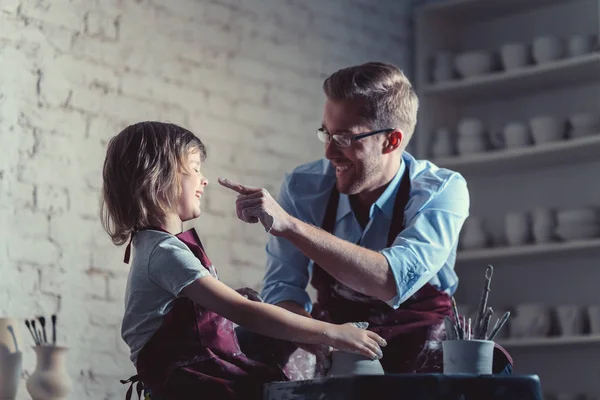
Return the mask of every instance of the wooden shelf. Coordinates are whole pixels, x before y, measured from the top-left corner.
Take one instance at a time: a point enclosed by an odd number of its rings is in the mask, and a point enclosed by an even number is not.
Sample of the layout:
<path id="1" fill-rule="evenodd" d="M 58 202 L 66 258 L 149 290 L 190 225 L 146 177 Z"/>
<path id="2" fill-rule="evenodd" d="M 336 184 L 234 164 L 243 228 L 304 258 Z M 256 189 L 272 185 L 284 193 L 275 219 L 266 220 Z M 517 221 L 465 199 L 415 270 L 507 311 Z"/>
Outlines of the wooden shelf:
<path id="1" fill-rule="evenodd" d="M 556 337 L 530 338 L 497 340 L 497 343 L 506 348 L 521 348 L 546 347 L 580 345 L 591 344 L 600 345 L 600 335 L 595 334 L 593 335 L 588 335 Z"/>
<path id="2" fill-rule="evenodd" d="M 466 174 L 494 172 L 511 173 L 519 172 L 524 169 L 535 168 L 543 168 L 567 162 L 582 162 L 600 160 L 600 134 L 590 135 L 590 136 L 544 144 L 512 149 L 484 152 L 454 157 L 440 158 L 433 161 L 438 166 L 451 169 Z"/>
<path id="3" fill-rule="evenodd" d="M 456 100 L 498 100 L 547 89 L 586 82 L 592 80 L 600 81 L 600 53 L 596 52 L 577 57 L 563 59 L 542 64 L 529 66 L 513 70 L 491 73 L 487 75 L 427 85 L 422 90 L 422 95 L 440 98 L 446 98 Z"/>
<path id="4" fill-rule="evenodd" d="M 563 4 L 569 2 L 582 1 L 580 0 L 480 0 L 448 0 L 440 2 L 428 4 L 421 7 L 420 10 L 424 15 L 454 21 L 457 25 L 466 22 L 480 21 L 488 19 L 494 19 L 508 15 L 521 13 L 556 4 Z"/>
<path id="5" fill-rule="evenodd" d="M 565 242 L 557 242 L 507 247 L 486 248 L 482 249 L 459 251 L 457 255 L 457 262 L 466 263 L 483 263 L 487 261 L 493 261 L 517 258 L 521 258 L 539 256 L 550 256 L 563 255 L 571 253 L 596 252 L 600 253 L 600 238 L 592 238 L 594 239 L 576 240 Z"/>

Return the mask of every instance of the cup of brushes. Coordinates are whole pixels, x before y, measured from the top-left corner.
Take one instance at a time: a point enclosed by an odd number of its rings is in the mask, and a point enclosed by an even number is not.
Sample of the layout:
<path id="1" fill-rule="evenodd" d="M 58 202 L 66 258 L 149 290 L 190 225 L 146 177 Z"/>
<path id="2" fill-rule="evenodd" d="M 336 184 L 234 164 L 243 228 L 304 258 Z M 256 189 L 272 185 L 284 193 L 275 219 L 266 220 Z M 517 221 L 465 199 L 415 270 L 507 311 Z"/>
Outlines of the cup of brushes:
<path id="1" fill-rule="evenodd" d="M 510 312 L 506 312 L 502 317 L 498 319 L 490 331 L 490 325 L 493 312 L 492 307 L 488 307 L 488 300 L 493 272 L 493 268 L 490 264 L 485 271 L 485 282 L 474 323 L 470 318 L 461 317 L 455 301 L 452 297 L 453 318 L 446 316 L 444 320 L 446 335 L 446 340 L 442 342 L 443 354 L 443 371 L 447 374 L 461 373 L 474 374 L 492 374 L 494 347 L 494 339 L 510 317 Z"/>
<path id="2" fill-rule="evenodd" d="M 51 315 L 52 331 L 51 341 L 48 340 L 45 317 L 37 317 L 38 325 L 35 319 L 25 321 L 25 324 L 30 332 L 35 343 L 34 349 L 36 354 L 36 368 L 32 375 L 27 379 L 27 389 L 33 400 L 59 400 L 66 399 L 72 388 L 72 383 L 70 378 L 66 371 L 66 347 L 56 345 L 56 335 L 57 315 Z"/>

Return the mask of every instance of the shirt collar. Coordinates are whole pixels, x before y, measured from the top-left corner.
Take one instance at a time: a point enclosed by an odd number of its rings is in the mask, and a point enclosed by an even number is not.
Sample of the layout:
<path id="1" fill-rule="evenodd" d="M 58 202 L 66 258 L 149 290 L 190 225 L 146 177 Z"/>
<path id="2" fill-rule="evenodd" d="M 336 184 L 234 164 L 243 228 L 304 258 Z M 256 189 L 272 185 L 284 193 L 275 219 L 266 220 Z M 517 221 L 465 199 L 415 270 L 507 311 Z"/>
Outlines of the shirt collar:
<path id="1" fill-rule="evenodd" d="M 370 212 L 370 218 L 372 218 L 376 208 L 380 209 L 391 221 L 392 215 L 393 217 L 394 200 L 399 188 L 399 184 L 404 172 L 406 169 L 404 159 L 402 159 L 401 164 L 395 176 L 377 200 L 371 207 Z M 345 194 L 340 194 L 336 218 L 336 222 L 339 221 L 352 212 L 352 209 L 350 203 L 349 196 Z"/>

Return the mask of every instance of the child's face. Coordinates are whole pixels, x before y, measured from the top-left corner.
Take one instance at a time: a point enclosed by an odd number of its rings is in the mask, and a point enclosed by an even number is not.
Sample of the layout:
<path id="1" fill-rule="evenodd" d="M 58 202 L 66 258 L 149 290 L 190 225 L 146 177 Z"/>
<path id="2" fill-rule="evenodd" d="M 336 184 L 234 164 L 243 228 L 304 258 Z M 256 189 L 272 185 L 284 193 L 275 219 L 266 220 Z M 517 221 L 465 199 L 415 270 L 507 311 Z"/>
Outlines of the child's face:
<path id="1" fill-rule="evenodd" d="M 208 181 L 201 173 L 201 164 L 200 153 L 197 151 L 191 151 L 188 156 L 186 167 L 182 172 L 181 183 L 181 192 L 178 203 L 178 213 L 181 221 L 187 221 L 198 217 L 201 213 L 201 198 Z"/>

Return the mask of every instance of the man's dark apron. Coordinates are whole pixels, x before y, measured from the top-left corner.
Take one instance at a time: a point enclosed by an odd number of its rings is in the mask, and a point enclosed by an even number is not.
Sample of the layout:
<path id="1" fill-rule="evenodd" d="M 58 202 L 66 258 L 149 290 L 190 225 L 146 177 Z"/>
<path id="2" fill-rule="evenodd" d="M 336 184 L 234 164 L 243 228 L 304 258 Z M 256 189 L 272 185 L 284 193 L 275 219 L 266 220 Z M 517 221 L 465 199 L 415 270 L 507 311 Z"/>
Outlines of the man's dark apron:
<path id="1" fill-rule="evenodd" d="M 311 283 L 317 291 L 317 299 L 312 312 L 314 318 L 338 324 L 347 322 L 364 321 L 369 322 L 369 329 L 386 339 L 388 345 L 383 348 L 384 356 L 380 361 L 386 373 L 442 372 L 443 361 L 441 343 L 445 336 L 443 325 L 444 316 L 453 316 L 451 298 L 445 293 L 427 283 L 395 310 L 383 301 L 358 293 L 337 281 L 315 262 Z M 405 209 L 409 200 L 410 186 L 409 172 L 406 168 L 394 204 L 393 215 L 388 234 L 387 246 L 390 247 L 399 233 L 405 228 Z M 322 226 L 323 230 L 332 233 L 335 226 L 339 196 L 339 192 L 334 184 L 327 206 Z M 494 373 L 503 371 L 508 363 L 513 364 L 503 349 L 496 348 L 494 356 Z"/>
<path id="2" fill-rule="evenodd" d="M 132 383 L 126 397 L 130 398 L 134 382 L 141 381 L 153 394 L 165 399 L 185 399 L 200 398 L 210 400 L 260 399 L 262 395 L 262 385 L 267 382 L 288 380 L 282 369 L 274 365 L 270 366 L 249 358 L 240 350 L 233 323 L 223 317 L 196 304 L 188 298 L 180 297 L 174 303 L 173 307 L 158 330 L 140 352 L 137 361 L 137 370 L 139 374 L 122 383 Z M 194 229 L 175 235 L 180 240 L 185 243 L 206 268 L 216 277 L 216 273 Z M 138 384 L 138 394 L 141 389 Z"/>

